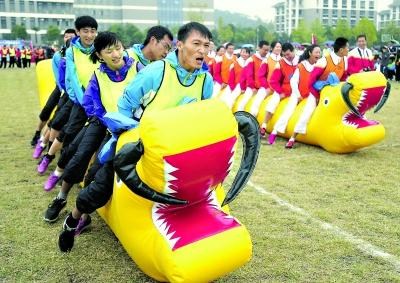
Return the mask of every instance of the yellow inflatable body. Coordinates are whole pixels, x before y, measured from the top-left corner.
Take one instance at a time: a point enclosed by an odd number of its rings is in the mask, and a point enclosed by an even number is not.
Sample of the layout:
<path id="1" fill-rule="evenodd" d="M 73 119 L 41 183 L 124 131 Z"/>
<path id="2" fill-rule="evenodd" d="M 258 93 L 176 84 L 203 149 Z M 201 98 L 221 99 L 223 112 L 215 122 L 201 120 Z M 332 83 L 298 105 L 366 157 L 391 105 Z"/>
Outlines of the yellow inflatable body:
<path id="1" fill-rule="evenodd" d="M 348 153 L 374 144 L 382 140 L 385 135 L 385 130 L 382 124 L 376 121 L 368 120 L 365 115 L 366 111 L 379 104 L 376 108 L 381 108 L 386 100 L 390 90 L 390 86 L 382 73 L 378 72 L 365 72 L 350 76 L 346 83 L 341 83 L 336 86 L 327 86 L 323 88 L 320 97 L 320 101 L 311 118 L 307 127 L 307 134 L 303 135 L 298 135 L 297 140 L 305 143 L 319 146 L 330 152 L 337 153 Z M 288 138 L 293 134 L 294 128 L 300 116 L 305 105 L 306 100 L 302 100 L 297 107 L 294 113 L 288 123 L 285 134 L 278 134 L 284 137 Z M 283 111 L 289 99 L 282 100 L 267 127 L 267 131 L 271 132 L 273 128 Z M 263 122 L 266 106 L 271 97 L 267 97 L 260 106 L 257 118 L 260 124 Z M 254 101 L 254 96 L 245 107 L 246 112 L 251 109 L 251 105 Z M 242 95 L 237 98 L 233 110 L 234 111 L 237 104 L 242 99 Z"/>
<path id="2" fill-rule="evenodd" d="M 137 195 L 116 176 L 114 183 L 114 191 L 110 202 L 98 211 L 116 235 L 130 256 L 144 272 L 156 280 L 166 282 L 207 282 L 223 276 L 241 266 L 250 260 L 252 252 L 252 245 L 248 231 L 238 220 L 231 216 L 225 206 L 221 209 L 221 201 L 225 195 L 221 185 L 227 176 L 232 166 L 238 137 L 238 122 L 224 103 L 213 99 L 144 115 L 138 128 L 125 133 L 118 140 L 117 153 L 114 163 L 119 161 L 119 156 L 130 143 L 142 144 L 144 149 L 141 157 L 133 169 L 128 170 L 127 179 L 131 178 L 133 171 L 141 181 L 156 191 L 188 202 L 188 204 L 177 205 L 154 202 Z M 257 122 L 251 116 L 256 127 L 254 132 L 259 142 Z M 121 178 L 120 174 L 115 164 L 117 173 Z M 258 150 L 253 155 L 258 155 Z"/>
<path id="3" fill-rule="evenodd" d="M 52 69 L 52 61 L 51 59 L 47 59 L 39 62 L 36 66 L 36 73 L 38 88 L 38 92 L 40 108 L 41 109 L 44 107 L 48 99 L 48 98 L 54 89 L 55 87 L 55 78 Z"/>

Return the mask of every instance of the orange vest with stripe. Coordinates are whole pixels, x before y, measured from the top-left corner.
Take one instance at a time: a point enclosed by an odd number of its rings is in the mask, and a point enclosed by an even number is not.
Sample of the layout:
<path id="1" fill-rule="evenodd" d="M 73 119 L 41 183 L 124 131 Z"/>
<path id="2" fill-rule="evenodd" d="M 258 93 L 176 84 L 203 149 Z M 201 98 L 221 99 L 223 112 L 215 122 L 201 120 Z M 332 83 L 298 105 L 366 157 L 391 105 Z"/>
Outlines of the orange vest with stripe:
<path id="1" fill-rule="evenodd" d="M 310 92 L 309 87 L 309 79 L 311 72 L 308 71 L 302 63 L 301 62 L 298 66 L 299 72 L 299 84 L 298 86 L 300 94 L 303 98 L 307 98 Z"/>
<path id="2" fill-rule="evenodd" d="M 270 83 L 270 79 L 272 75 L 273 71 L 274 70 L 276 65 L 279 61 L 275 61 L 270 55 L 267 60 L 268 70 L 267 80 L 268 84 Z"/>
<path id="3" fill-rule="evenodd" d="M 236 60 L 234 64 L 235 81 L 235 85 L 237 85 L 240 81 L 241 75 L 243 68 Z"/>
<path id="4" fill-rule="evenodd" d="M 341 60 L 336 66 L 334 63 L 330 55 L 329 55 L 325 57 L 327 61 L 327 66 L 326 66 L 324 71 L 320 77 L 319 80 L 327 80 L 328 76 L 331 72 L 334 72 L 340 80 L 342 77 L 345 71 L 345 65 L 344 58 L 341 58 Z"/>
<path id="5" fill-rule="evenodd" d="M 257 75 L 263 60 L 258 57 L 254 54 L 253 56 L 252 54 L 252 59 L 254 63 L 255 84 L 255 88 L 258 89 L 260 88 L 260 84 L 259 77 Z"/>
<path id="6" fill-rule="evenodd" d="M 279 63 L 280 64 L 280 68 L 283 75 L 283 79 L 281 87 L 282 87 L 282 93 L 286 95 L 284 96 L 290 96 L 291 92 L 292 92 L 290 84 L 290 80 L 297 67 L 297 65 L 290 65 L 282 58 Z"/>
<path id="7" fill-rule="evenodd" d="M 221 70 L 221 75 L 223 83 L 224 83 L 228 84 L 229 80 L 229 76 L 230 68 L 231 64 L 235 61 L 235 57 L 233 56 L 232 55 L 232 59 L 228 59 L 225 55 L 222 57 Z"/>

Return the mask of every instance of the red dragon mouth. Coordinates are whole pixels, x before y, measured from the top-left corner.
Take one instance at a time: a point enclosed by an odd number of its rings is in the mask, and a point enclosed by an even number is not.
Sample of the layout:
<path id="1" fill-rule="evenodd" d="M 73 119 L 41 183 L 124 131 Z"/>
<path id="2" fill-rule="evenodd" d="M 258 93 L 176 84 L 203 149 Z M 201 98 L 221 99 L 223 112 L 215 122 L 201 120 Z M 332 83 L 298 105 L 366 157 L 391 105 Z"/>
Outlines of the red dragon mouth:
<path id="1" fill-rule="evenodd" d="M 361 117 L 357 115 L 351 111 L 349 111 L 343 116 L 342 120 L 344 124 L 356 128 L 361 128 L 376 125 L 380 123 L 373 120 L 368 120 L 365 115 L 367 111 L 377 105 L 381 99 L 385 91 L 385 87 L 376 87 L 374 88 L 370 88 L 362 90 L 360 94 L 360 97 L 357 104 L 355 107 L 361 115 Z"/>
<path id="2" fill-rule="evenodd" d="M 166 183 L 164 192 L 181 199 L 185 199 L 189 201 L 190 205 L 186 206 L 178 206 L 154 203 L 152 210 L 152 217 L 154 224 L 170 245 L 171 249 L 174 250 L 189 244 L 235 227 L 240 226 L 236 219 L 222 211 L 218 201 L 217 201 L 214 190 L 217 185 L 221 184 L 228 175 L 232 166 L 235 146 L 237 139 L 235 136 L 226 140 L 182 153 L 177 154 L 164 157 L 164 165 L 165 179 Z"/>

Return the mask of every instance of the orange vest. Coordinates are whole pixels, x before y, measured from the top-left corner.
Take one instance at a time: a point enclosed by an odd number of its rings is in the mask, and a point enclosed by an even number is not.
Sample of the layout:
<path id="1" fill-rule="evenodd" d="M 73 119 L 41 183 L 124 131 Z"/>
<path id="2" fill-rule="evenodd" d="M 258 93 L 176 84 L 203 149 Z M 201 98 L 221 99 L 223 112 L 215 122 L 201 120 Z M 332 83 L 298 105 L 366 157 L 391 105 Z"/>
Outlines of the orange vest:
<path id="1" fill-rule="evenodd" d="M 252 54 L 252 59 L 254 63 L 255 84 L 255 88 L 258 89 L 260 88 L 260 84 L 259 77 L 257 75 L 261 65 L 262 61 L 262 59 L 261 59 L 254 54 L 253 56 Z"/>
<path id="2" fill-rule="evenodd" d="M 243 68 L 236 60 L 234 63 L 235 82 L 235 86 L 236 85 L 240 82 L 240 79 Z"/>
<path id="3" fill-rule="evenodd" d="M 336 73 L 336 74 L 339 79 L 340 80 L 343 75 L 345 71 L 345 65 L 344 58 L 341 58 L 341 60 L 336 66 L 334 63 L 330 55 L 328 55 L 325 57 L 327 61 L 327 66 L 326 66 L 324 71 L 320 77 L 319 80 L 327 80 L 329 74 L 332 72 Z"/>
<path id="4" fill-rule="evenodd" d="M 274 71 L 276 64 L 280 61 L 275 61 L 270 55 L 267 60 L 268 70 L 267 80 L 268 84 L 270 81 L 271 75 L 272 77 L 273 69 Z"/>
<path id="5" fill-rule="evenodd" d="M 7 57 L 8 49 L 6 48 L 2 48 L 2 57 L 5 57 L 3 58 Z"/>
<path id="6" fill-rule="evenodd" d="M 215 58 L 213 57 L 209 57 L 208 54 L 207 54 L 204 59 L 204 60 L 208 66 L 209 65 L 211 64 L 209 62 Z"/>
<path id="7" fill-rule="evenodd" d="M 293 74 L 297 67 L 297 65 L 293 66 L 293 65 L 286 64 L 288 63 L 282 58 L 279 63 L 280 63 L 280 68 L 283 75 L 283 79 L 281 87 L 282 87 L 282 93 L 286 96 L 290 96 L 291 92 L 290 80 L 293 75 Z"/>
<path id="8" fill-rule="evenodd" d="M 221 71 L 221 75 L 223 83 L 224 83 L 228 84 L 229 80 L 229 73 L 231 64 L 235 61 L 235 57 L 233 55 L 232 59 L 228 59 L 225 55 L 222 58 Z"/>
<path id="9" fill-rule="evenodd" d="M 302 63 L 301 62 L 298 66 L 299 72 L 299 84 L 298 86 L 300 94 L 303 98 L 307 98 L 310 92 L 309 87 L 309 79 L 311 72 L 308 71 Z"/>

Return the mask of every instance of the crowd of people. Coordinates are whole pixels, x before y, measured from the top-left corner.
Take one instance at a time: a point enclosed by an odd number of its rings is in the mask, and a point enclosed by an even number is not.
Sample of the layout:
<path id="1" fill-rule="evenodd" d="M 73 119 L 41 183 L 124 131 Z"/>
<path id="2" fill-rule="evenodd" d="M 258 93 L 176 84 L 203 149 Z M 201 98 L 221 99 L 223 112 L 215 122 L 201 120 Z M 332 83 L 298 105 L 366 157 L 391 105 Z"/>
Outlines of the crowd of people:
<path id="1" fill-rule="evenodd" d="M 30 68 L 32 63 L 36 64 L 42 60 L 52 58 L 55 51 L 52 47 L 38 47 L 32 48 L 24 46 L 21 48 L 11 45 L 3 45 L 0 49 L 0 59 L 1 57 L 0 69 L 11 68 Z"/>
<path id="2" fill-rule="evenodd" d="M 286 148 L 293 148 L 297 134 L 305 134 L 308 122 L 319 101 L 319 94 L 323 86 L 341 81 L 345 81 L 348 76 L 355 73 L 372 71 L 377 69 L 382 71 L 387 76 L 387 69 L 384 65 L 378 66 L 372 51 L 368 48 L 366 35 L 362 34 L 357 37 L 357 46 L 350 51 L 348 39 L 340 37 L 335 40 L 332 47 L 323 49 L 315 44 L 311 44 L 303 51 L 296 50 L 292 44 L 288 42 L 283 43 L 276 41 L 270 43 L 263 40 L 259 42 L 257 51 L 253 55 L 248 48 L 241 48 L 239 59 L 233 53 L 234 47 L 232 43 L 217 47 L 216 52 L 210 51 L 206 58 L 207 63 L 214 80 L 214 95 L 222 91 L 221 97 L 231 108 L 239 95 L 244 95 L 237 106 L 237 110 L 243 110 L 253 96 L 253 102 L 250 111 L 252 115 L 257 116 L 261 103 L 268 96 L 272 96 L 266 107 L 260 133 L 262 137 L 267 137 L 266 133 L 267 125 L 271 119 L 280 101 L 285 98 L 289 97 L 289 102 L 268 137 L 268 141 L 270 145 L 274 144 L 277 134 L 285 132 L 287 124 L 297 105 L 303 99 L 308 98 L 304 109 L 295 127 L 294 134 L 286 144 Z"/>
<path id="3" fill-rule="evenodd" d="M 254 101 L 251 113 L 256 115 L 262 102 L 267 96 L 271 96 L 259 134 L 268 139 L 269 144 L 274 144 L 277 134 L 285 131 L 287 123 L 299 101 L 308 98 L 303 112 L 295 128 L 295 133 L 286 144 L 286 148 L 293 148 L 297 134 L 306 134 L 307 124 L 318 103 L 320 88 L 329 83 L 342 81 L 352 74 L 376 69 L 373 53 L 367 47 L 366 35 L 357 36 L 357 47 L 349 52 L 348 39 L 340 37 L 335 40 L 332 51 L 323 56 L 321 48 L 315 44 L 308 46 L 300 57 L 291 43 L 259 41 L 256 54 L 247 48 L 242 48 L 239 56 L 234 55 L 234 46 L 231 42 L 215 49 L 210 31 L 200 23 L 190 22 L 182 26 L 178 31 L 176 47 L 173 47 L 173 34 L 164 26 L 155 26 L 149 29 L 144 42 L 125 49 L 117 35 L 111 32 L 97 32 L 97 21 L 88 15 L 76 18 L 75 29 L 67 29 L 64 33 L 64 45 L 52 58 L 56 85 L 40 115 L 31 144 L 34 148 L 33 157 L 40 160 L 36 170 L 42 175 L 46 173 L 56 154 L 60 152 L 55 170 L 50 173 L 44 185 L 44 191 L 51 191 L 60 183 L 59 191 L 45 211 L 44 220 L 53 224 L 66 206 L 69 192 L 74 185 L 83 181 L 85 189 L 79 191 L 73 211 L 66 216 L 58 241 L 60 250 L 66 252 L 73 248 L 75 236 L 91 225 L 90 213 L 106 204 L 112 194 L 114 174 L 112 145 L 115 137 L 127 129 L 138 127 L 142 115 L 219 95 L 230 108 L 241 93 L 244 97 L 237 110 L 243 110 L 247 102 L 253 97 Z M 266 127 L 280 102 L 287 97 L 289 101 L 284 112 L 267 138 Z M 104 116 L 111 113 L 118 114 L 125 118 L 112 126 Z M 101 150 L 102 154 L 89 166 L 92 155 Z M 51 119 L 52 109 L 57 110 Z M 121 123 L 126 118 L 130 123 Z"/>
<path id="4" fill-rule="evenodd" d="M 173 34 L 164 26 L 155 26 L 149 29 L 144 42 L 125 50 L 118 36 L 111 32 L 97 32 L 97 21 L 88 15 L 76 18 L 75 29 L 67 29 L 64 34 L 65 45 L 53 58 L 53 70 L 57 83 L 39 117 L 37 128 L 31 142 L 34 147 L 33 157 L 40 160 L 37 168 L 38 174 L 45 174 L 49 165 L 55 158 L 55 154 L 61 150 L 56 169 L 49 176 L 43 188 L 47 191 L 54 189 L 57 183 L 62 182 L 58 194 L 51 202 L 44 213 L 44 221 L 51 223 L 55 222 L 66 205 L 68 195 L 73 185 L 84 181 L 85 189 L 81 190 L 77 198 L 75 207 L 66 218 L 58 241 L 60 250 L 66 252 L 73 247 L 75 236 L 88 227 L 91 223 L 90 213 L 106 204 L 112 194 L 114 174 L 113 161 L 113 150 L 108 151 L 107 158 L 97 158 L 88 170 L 91 157 L 106 144 L 110 144 L 111 138 L 132 127 L 137 127 L 143 115 L 194 101 L 211 98 L 213 86 L 212 77 L 203 66 L 203 60 L 208 51 L 212 34 L 203 24 L 192 22 L 183 25 L 178 32 L 176 48 L 172 51 Z M 104 116 L 108 113 L 120 114 L 130 121 L 129 127 L 123 124 L 110 126 Z M 56 108 L 54 116 L 50 120 L 50 113 Z"/>

